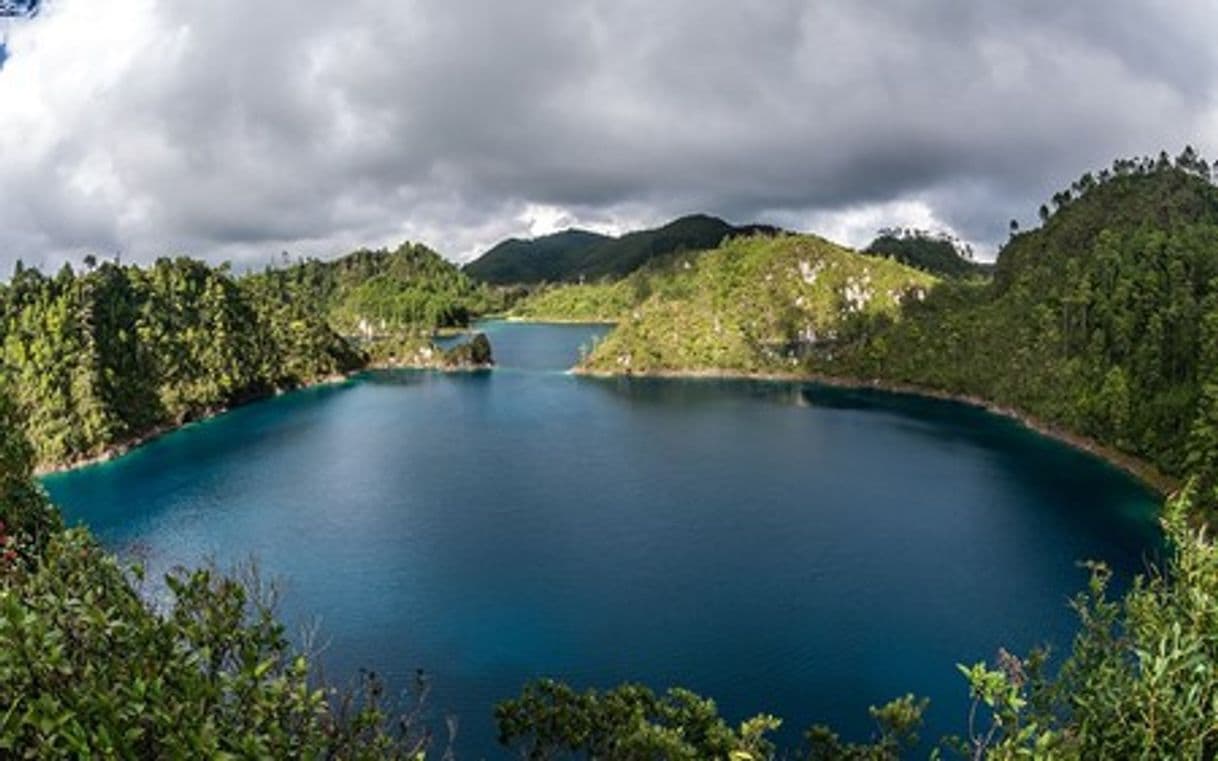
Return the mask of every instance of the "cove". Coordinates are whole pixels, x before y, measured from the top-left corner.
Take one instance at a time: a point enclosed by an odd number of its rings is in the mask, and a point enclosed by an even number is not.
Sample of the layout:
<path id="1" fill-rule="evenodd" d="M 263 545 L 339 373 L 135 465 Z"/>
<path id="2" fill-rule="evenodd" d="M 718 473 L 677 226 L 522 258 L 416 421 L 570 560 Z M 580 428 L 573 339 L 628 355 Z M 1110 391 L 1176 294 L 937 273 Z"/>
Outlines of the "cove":
<path id="1" fill-rule="evenodd" d="M 968 694 L 954 665 L 1047 643 L 1067 649 L 1076 624 L 1067 602 L 1087 581 L 1078 560 L 1106 560 L 1124 583 L 1158 554 L 1157 497 L 1113 467 L 984 411 L 950 402 L 785 382 L 581 378 L 563 372 L 602 327 L 495 323 L 485 324 L 501 367 L 490 373 L 379 372 L 261 402 L 166 436 L 116 461 L 44 479 L 69 521 L 88 524 L 111 550 L 143 559 L 151 577 L 213 557 L 222 566 L 252 557 L 284 586 L 282 613 L 292 632 L 320 618 L 326 676 L 341 683 L 370 667 L 403 690 L 420 667 L 432 678 L 431 714 L 456 714 L 460 758 L 507 756 L 495 743 L 491 707 L 533 677 L 553 676 L 583 687 L 638 681 L 659 688 L 678 684 L 715 698 L 730 721 L 765 710 L 786 719 L 780 742 L 792 746 L 809 723 L 824 722 L 859 740 L 871 731 L 866 707 L 909 692 L 932 698 L 924 739 L 964 730 Z"/>

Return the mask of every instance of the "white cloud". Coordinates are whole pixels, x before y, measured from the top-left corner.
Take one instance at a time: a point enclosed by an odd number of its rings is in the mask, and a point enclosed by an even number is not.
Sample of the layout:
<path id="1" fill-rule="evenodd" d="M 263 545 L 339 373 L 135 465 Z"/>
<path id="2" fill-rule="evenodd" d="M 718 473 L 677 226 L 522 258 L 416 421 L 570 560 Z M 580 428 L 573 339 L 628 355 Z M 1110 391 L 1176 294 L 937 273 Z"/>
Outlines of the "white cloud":
<path id="1" fill-rule="evenodd" d="M 840 210 L 814 212 L 796 225 L 802 229 L 814 230 L 827 239 L 855 248 L 863 248 L 874 239 L 881 228 L 890 227 L 910 228 L 959 235 L 950 225 L 938 217 L 930 205 L 921 200 L 895 200 L 885 202 L 865 204 Z"/>

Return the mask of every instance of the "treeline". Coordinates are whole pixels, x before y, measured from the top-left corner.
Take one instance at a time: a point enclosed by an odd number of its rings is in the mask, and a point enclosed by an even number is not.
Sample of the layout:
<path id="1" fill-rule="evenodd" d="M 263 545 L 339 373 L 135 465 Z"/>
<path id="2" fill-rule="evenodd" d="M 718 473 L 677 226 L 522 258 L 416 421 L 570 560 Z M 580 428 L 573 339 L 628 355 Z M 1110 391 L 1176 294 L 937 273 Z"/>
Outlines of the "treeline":
<path id="1" fill-rule="evenodd" d="M 404 335 L 423 345 L 436 329 L 468 325 L 471 316 L 493 309 L 496 294 L 469 281 L 457 268 L 423 246 L 406 244 L 392 251 L 360 251 L 333 262 L 309 260 L 236 277 L 227 266 L 215 267 L 188 258 L 160 259 L 148 268 L 89 259 L 81 273 L 66 265 L 53 277 L 18 264 L 9 283 L 0 285 L 0 378 L 15 401 L 39 466 L 55 466 L 95 456 L 164 426 L 174 426 L 240 402 L 359 369 L 379 355 L 378 342 L 400 343 Z"/>
<path id="2" fill-rule="evenodd" d="M 624 277 L 655 261 L 683 252 L 695 252 L 714 248 L 728 238 L 778 234 L 778 229 L 764 225 L 734 226 L 718 218 L 702 214 L 680 217 L 659 228 L 633 231 L 618 237 L 608 237 L 575 228 L 530 240 L 508 239 L 465 266 L 464 271 L 482 282 L 504 285 L 512 284 L 577 283 L 613 280 Z"/>
<path id="3" fill-rule="evenodd" d="M 1000 254 L 993 284 L 943 283 L 923 302 L 906 304 L 900 315 L 857 320 L 845 339 L 814 354 L 811 366 L 823 372 L 909 383 L 979 397 L 1017 409 L 1145 459 L 1174 476 L 1200 475 L 1206 502 L 1213 502 L 1212 486 L 1218 478 L 1218 189 L 1210 183 L 1207 163 L 1188 150 L 1175 163 L 1162 158 L 1116 163 L 1114 171 L 1085 176 L 1073 186 L 1083 192 L 1064 191 L 1040 229 L 1014 234 Z"/>

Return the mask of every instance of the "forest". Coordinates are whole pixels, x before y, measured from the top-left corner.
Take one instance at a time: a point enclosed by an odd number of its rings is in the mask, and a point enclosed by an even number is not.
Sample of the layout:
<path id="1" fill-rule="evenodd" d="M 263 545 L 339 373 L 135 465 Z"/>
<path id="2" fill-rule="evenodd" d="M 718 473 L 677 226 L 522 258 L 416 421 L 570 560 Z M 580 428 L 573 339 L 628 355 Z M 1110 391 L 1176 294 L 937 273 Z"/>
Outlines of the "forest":
<path id="1" fill-rule="evenodd" d="M 439 356 L 427 339 L 439 329 L 469 326 L 470 315 L 492 310 L 496 296 L 425 246 L 405 244 L 392 251 L 358 251 L 333 261 L 305 260 L 238 276 L 225 266 L 215 267 L 188 258 L 160 259 L 147 268 L 88 258 L 79 274 L 67 264 L 52 277 L 18 264 L 9 283 L 0 286 L 0 379 L 16 406 L 39 468 L 53 467 L 97 456 L 163 428 L 176 426 L 254 398 L 340 376 L 366 366 L 372 360 L 403 356 L 402 344 Z"/>

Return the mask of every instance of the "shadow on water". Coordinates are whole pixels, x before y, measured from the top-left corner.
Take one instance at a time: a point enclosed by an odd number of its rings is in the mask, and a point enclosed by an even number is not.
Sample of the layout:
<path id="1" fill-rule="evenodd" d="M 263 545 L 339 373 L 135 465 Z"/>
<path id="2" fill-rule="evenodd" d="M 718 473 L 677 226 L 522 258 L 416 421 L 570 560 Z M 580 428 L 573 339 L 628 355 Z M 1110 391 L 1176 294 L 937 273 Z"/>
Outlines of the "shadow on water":
<path id="1" fill-rule="evenodd" d="M 580 380 L 627 407 L 654 408 L 661 416 L 679 408 L 707 411 L 752 404 L 802 408 L 814 413 L 816 421 L 846 423 L 852 436 L 861 434 L 861 428 L 882 428 L 944 455 L 977 458 L 980 453 L 992 466 L 990 475 L 1025 493 L 1038 516 L 1038 531 L 1071 535 L 1092 532 L 1097 521 L 1108 523 L 1108 549 L 1142 558 L 1134 567 L 1141 569 L 1160 565 L 1165 551 L 1158 525 L 1158 512 L 1146 507 L 1162 500 L 1158 493 L 1097 456 L 1041 434 L 1012 419 L 963 402 L 874 389 L 854 389 L 804 382 L 719 378 L 672 379 L 637 377 L 603 378 L 581 376 Z M 1077 562 L 1106 559 L 1091 554 L 1074 558 Z M 892 452 L 872 450 L 873 457 L 890 459 Z M 1118 576 L 1113 588 L 1119 593 L 1127 580 Z M 917 460 L 906 452 L 898 460 Z"/>

